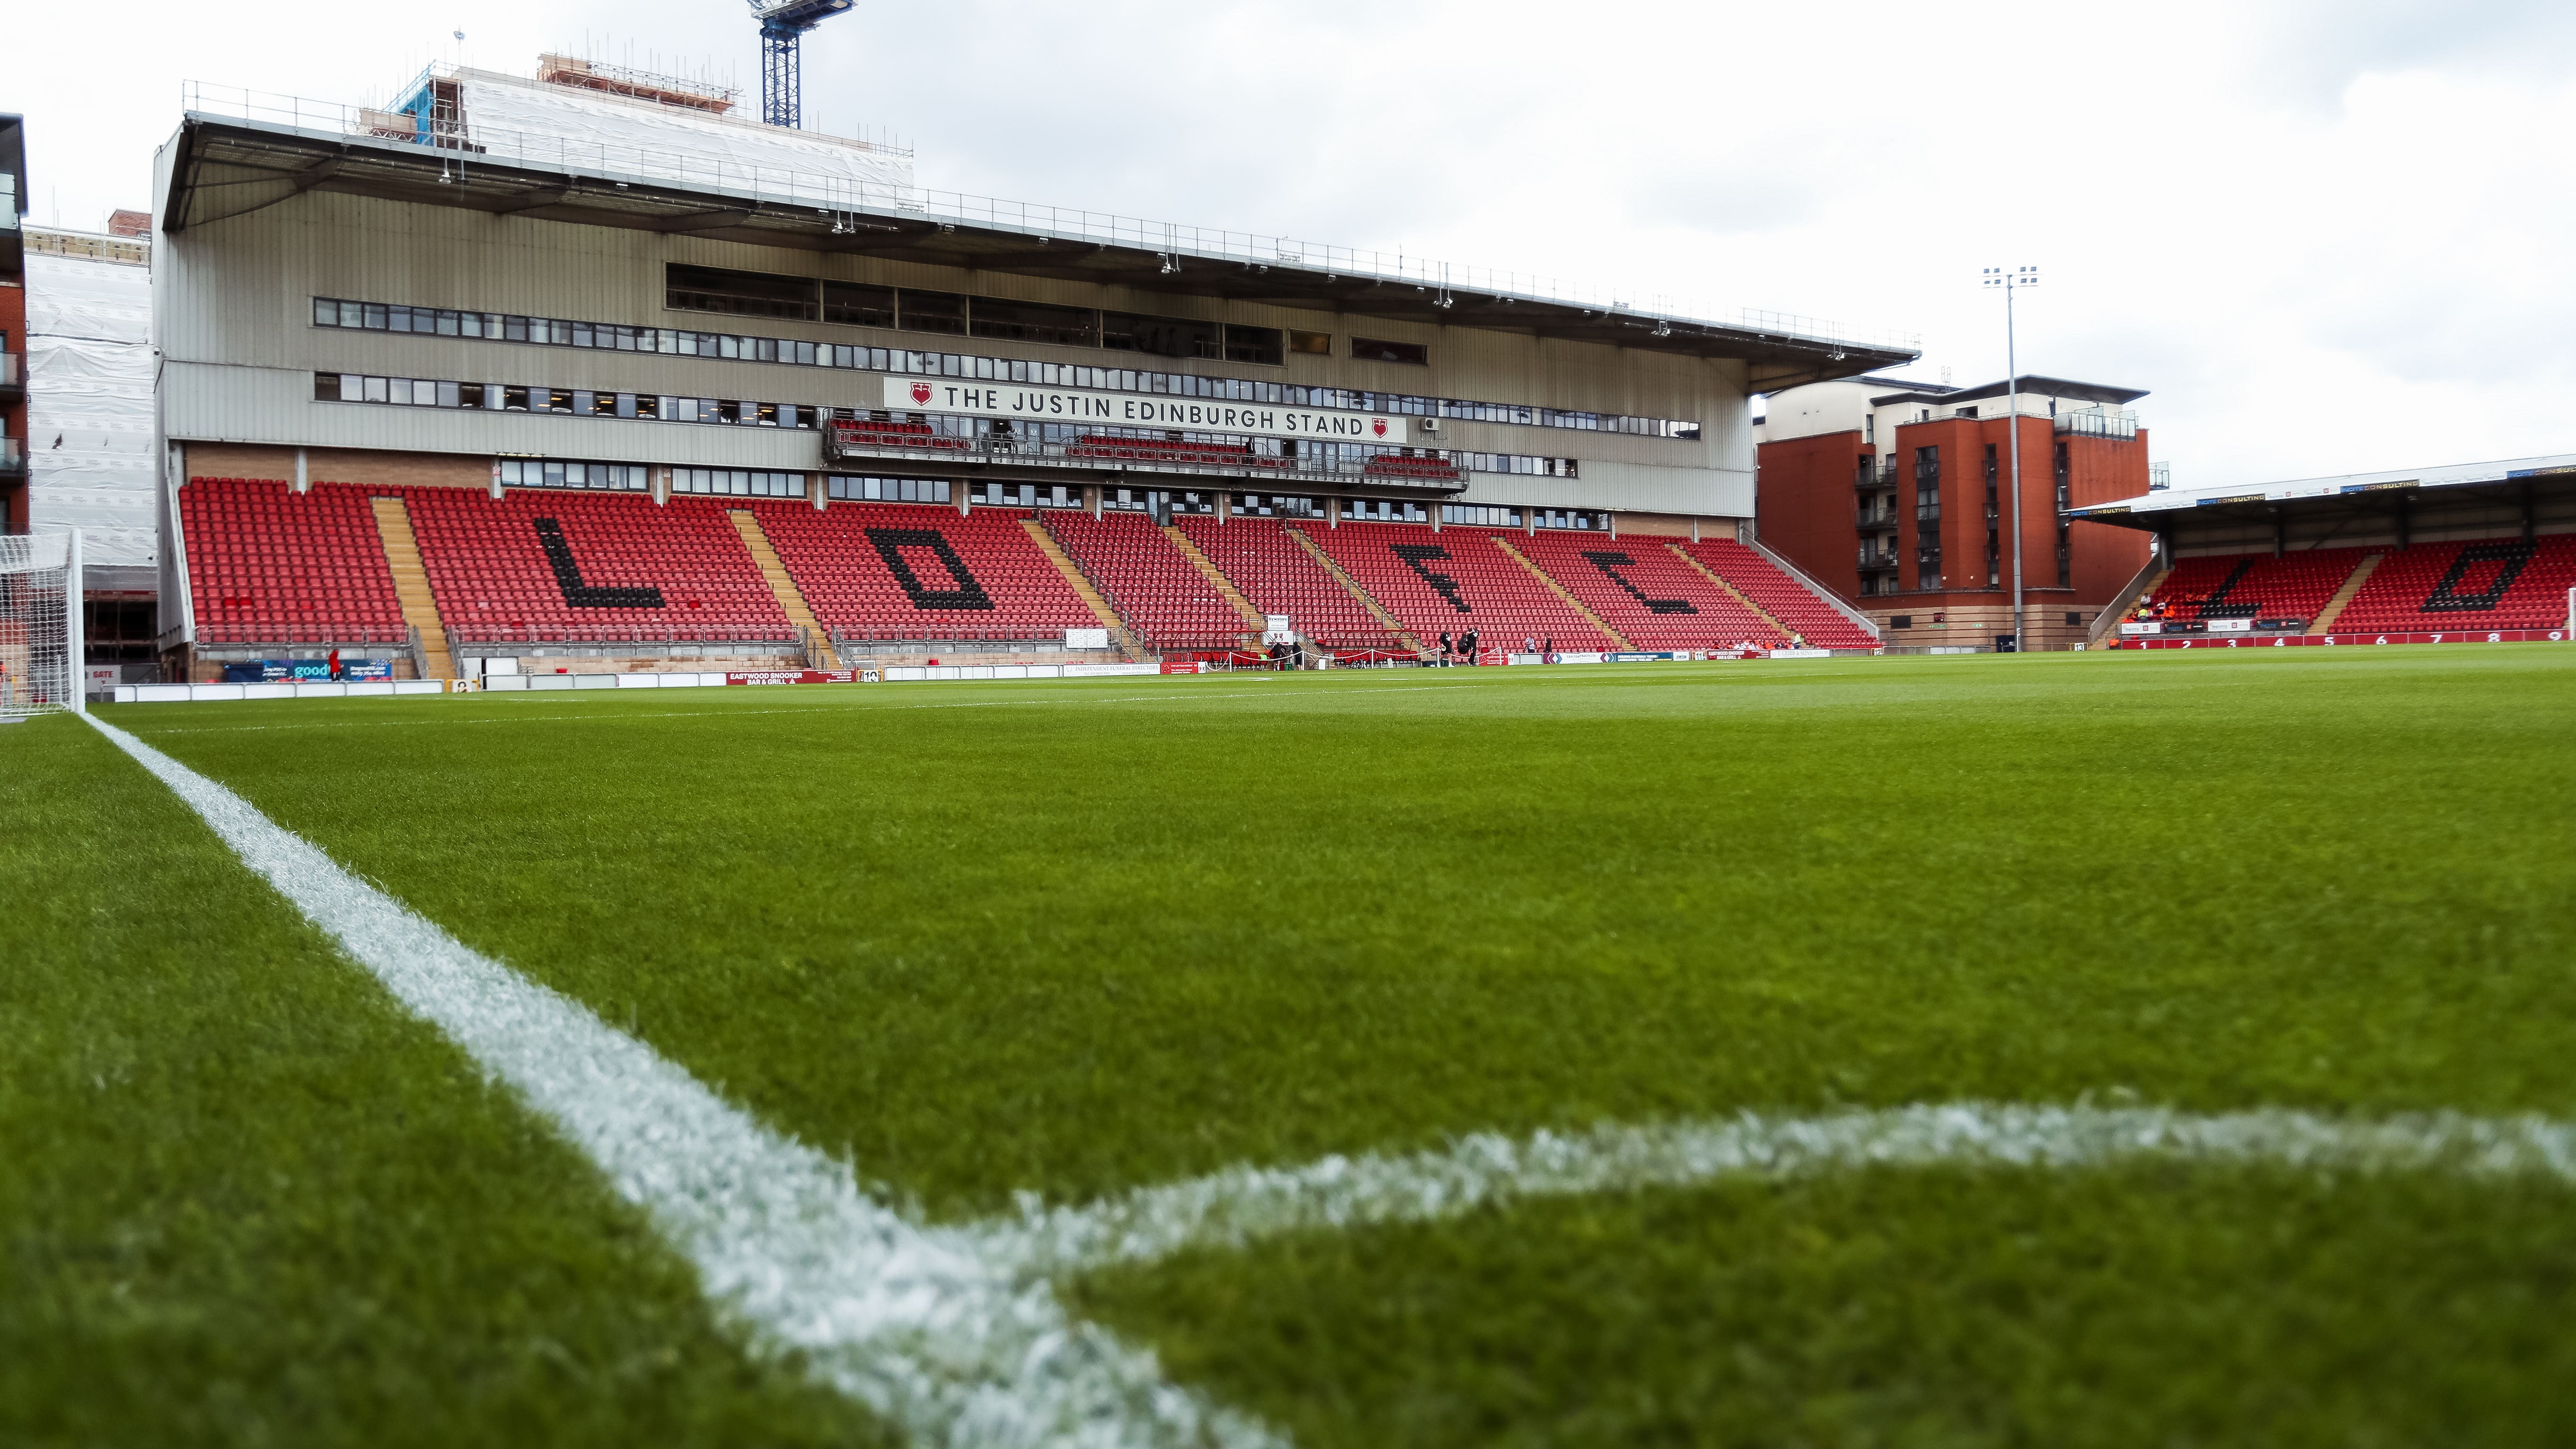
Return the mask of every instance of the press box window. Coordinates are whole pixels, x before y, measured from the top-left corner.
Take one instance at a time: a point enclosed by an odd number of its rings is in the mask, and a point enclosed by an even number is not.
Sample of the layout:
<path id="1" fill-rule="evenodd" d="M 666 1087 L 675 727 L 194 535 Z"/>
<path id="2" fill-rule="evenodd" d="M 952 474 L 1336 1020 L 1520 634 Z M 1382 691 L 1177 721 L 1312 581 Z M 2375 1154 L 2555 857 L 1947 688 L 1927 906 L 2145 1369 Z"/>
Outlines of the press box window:
<path id="1" fill-rule="evenodd" d="M 807 321 L 818 320 L 817 283 L 805 279 L 693 266 L 673 263 L 666 270 L 666 304 L 668 308 Z"/>
<path id="2" fill-rule="evenodd" d="M 887 328 L 896 326 L 896 290 L 892 287 L 828 281 L 822 284 L 822 320 L 829 323 Z"/>
<path id="3" fill-rule="evenodd" d="M 1354 337 L 1351 342 L 1353 359 L 1408 365 L 1428 365 L 1427 346 L 1420 344 L 1396 342 Z"/>
<path id="4" fill-rule="evenodd" d="M 800 499 L 806 498 L 806 475 L 799 473 L 690 468 L 672 468 L 671 485 L 673 493 Z"/>
<path id="5" fill-rule="evenodd" d="M 1251 327 L 1228 324 L 1223 328 L 1225 360 L 1236 363 L 1262 365 L 1279 365 L 1283 360 L 1283 333 L 1278 329 Z"/>
<path id="6" fill-rule="evenodd" d="M 1178 358 L 1221 359 L 1223 352 L 1216 323 L 1111 312 L 1102 313 L 1102 346 L 1107 349 Z"/>
<path id="7" fill-rule="evenodd" d="M 1326 356 L 1331 355 L 1331 333 L 1291 330 L 1286 333 L 1287 351 L 1296 354 Z"/>
<path id="8" fill-rule="evenodd" d="M 963 295 L 906 288 L 901 291 L 899 299 L 899 326 L 906 330 L 963 336 L 967 331 L 967 302 Z"/>
<path id="9" fill-rule="evenodd" d="M 950 502 L 950 482 L 939 480 L 904 479 L 833 475 L 827 479 L 827 497 L 837 501 L 873 501 L 944 504 Z"/>
<path id="10" fill-rule="evenodd" d="M 509 459 L 498 460 L 497 477 L 504 487 L 591 489 L 643 492 L 649 488 L 649 470 L 643 465 L 540 459 Z"/>
<path id="11" fill-rule="evenodd" d="M 972 304 L 972 334 L 978 337 L 1032 343 L 1085 347 L 1098 346 L 1098 316 L 1092 309 L 977 297 Z"/>

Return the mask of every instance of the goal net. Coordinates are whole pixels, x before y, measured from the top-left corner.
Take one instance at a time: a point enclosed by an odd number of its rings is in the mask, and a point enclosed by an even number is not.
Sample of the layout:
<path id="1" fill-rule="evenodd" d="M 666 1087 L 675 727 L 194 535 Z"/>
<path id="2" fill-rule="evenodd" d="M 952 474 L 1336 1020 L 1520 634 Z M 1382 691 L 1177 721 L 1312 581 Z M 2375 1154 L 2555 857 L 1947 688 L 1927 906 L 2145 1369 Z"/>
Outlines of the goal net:
<path id="1" fill-rule="evenodd" d="M 0 719 L 16 719 L 37 712 L 82 709 L 82 663 L 77 632 L 80 564 L 77 534 L 53 532 L 23 535 L 0 535 Z"/>

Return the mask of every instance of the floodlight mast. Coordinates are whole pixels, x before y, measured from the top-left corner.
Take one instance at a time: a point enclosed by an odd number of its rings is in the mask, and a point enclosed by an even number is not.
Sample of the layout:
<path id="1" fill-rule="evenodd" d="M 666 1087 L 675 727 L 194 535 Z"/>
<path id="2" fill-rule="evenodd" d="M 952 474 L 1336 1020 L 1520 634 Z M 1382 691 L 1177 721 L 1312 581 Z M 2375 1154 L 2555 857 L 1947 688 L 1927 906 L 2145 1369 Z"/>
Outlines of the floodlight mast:
<path id="1" fill-rule="evenodd" d="M 2010 444 L 2013 599 L 2013 652 L 2024 652 L 2025 640 L 2021 462 L 2017 389 L 2017 367 L 2012 298 L 2016 291 L 2039 284 L 2039 269 L 2033 265 L 2011 269 L 1985 268 L 1980 279 L 1985 288 L 2001 290 L 2005 298 L 2007 319 L 2007 418 Z"/>
<path id="2" fill-rule="evenodd" d="M 762 90 L 763 120 L 770 125 L 801 129 L 801 36 L 823 20 L 851 8 L 856 0 L 747 0 L 760 28 L 763 85 Z"/>

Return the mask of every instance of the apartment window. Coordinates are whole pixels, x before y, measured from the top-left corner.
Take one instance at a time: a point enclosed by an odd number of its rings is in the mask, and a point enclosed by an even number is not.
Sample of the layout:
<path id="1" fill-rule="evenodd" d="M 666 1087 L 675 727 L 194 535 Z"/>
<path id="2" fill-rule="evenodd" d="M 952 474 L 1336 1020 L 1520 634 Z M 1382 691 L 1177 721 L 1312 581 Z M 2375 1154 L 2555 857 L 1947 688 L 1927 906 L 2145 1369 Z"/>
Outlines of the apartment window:
<path id="1" fill-rule="evenodd" d="M 1864 445 L 1875 445 L 1875 413 L 1864 414 L 1863 424 Z"/>
<path id="2" fill-rule="evenodd" d="M 1287 352 L 1304 355 L 1329 356 L 1331 352 L 1331 337 L 1330 333 L 1296 330 L 1286 332 Z"/>
<path id="3" fill-rule="evenodd" d="M 1224 353 L 1217 323 L 1110 312 L 1102 314 L 1102 346 L 1108 349 L 1177 358 L 1220 360 Z"/>
<path id="4" fill-rule="evenodd" d="M 666 276 L 666 304 L 668 308 L 807 321 L 818 321 L 817 283 L 806 279 L 675 264 L 668 264 Z"/>
<path id="5" fill-rule="evenodd" d="M 827 281 L 822 284 L 822 320 L 828 323 L 885 328 L 896 326 L 896 288 L 856 283 Z"/>
<path id="6" fill-rule="evenodd" d="M 968 330 L 967 301 L 963 295 L 906 288 L 901 290 L 899 325 L 904 330 L 964 336 Z"/>
<path id="7" fill-rule="evenodd" d="M 1098 314 L 1091 309 L 977 297 L 972 304 L 972 334 L 978 337 L 1067 346 L 1089 347 L 1098 346 Z"/>
<path id="8" fill-rule="evenodd" d="M 1227 324 L 1223 329 L 1225 360 L 1234 363 L 1276 366 L 1284 361 L 1283 333 L 1278 329 Z"/>
<path id="9" fill-rule="evenodd" d="M 1426 345 L 1354 337 L 1351 341 L 1351 356 L 1355 359 L 1405 365 L 1428 366 L 1428 353 Z"/>

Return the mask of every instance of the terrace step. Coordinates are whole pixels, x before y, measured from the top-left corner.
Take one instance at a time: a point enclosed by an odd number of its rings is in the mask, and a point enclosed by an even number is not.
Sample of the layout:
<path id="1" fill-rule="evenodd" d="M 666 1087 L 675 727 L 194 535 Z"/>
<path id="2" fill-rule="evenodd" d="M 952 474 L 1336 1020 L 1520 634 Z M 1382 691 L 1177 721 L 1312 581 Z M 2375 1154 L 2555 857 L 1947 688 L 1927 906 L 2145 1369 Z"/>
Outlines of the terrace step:
<path id="1" fill-rule="evenodd" d="M 801 592 L 752 512 L 733 508 L 727 514 L 780 607 L 805 642 L 809 668 L 838 669 L 842 665 L 826 631 L 812 613 Z"/>
<path id="2" fill-rule="evenodd" d="M 1605 620 L 1592 611 L 1548 574 L 1534 561 L 1510 544 L 1506 538 L 1498 534 L 1488 536 L 1495 546 L 1519 564 L 1566 605 L 1612 641 L 1622 651 L 1635 647 Z"/>
<path id="3" fill-rule="evenodd" d="M 369 499 L 405 623 L 418 633 L 426 678 L 451 679 L 455 673 L 444 624 L 436 606 L 435 596 L 427 580 L 418 543 L 403 498 L 379 496 Z"/>
<path id="4" fill-rule="evenodd" d="M 1283 529 L 1303 549 L 1386 629 L 1416 653 L 1427 652 L 1427 645 L 1383 607 L 1317 543 L 1298 527 L 1287 526 Z"/>
<path id="5" fill-rule="evenodd" d="M 2330 599 L 2318 616 L 2308 627 L 2307 633 L 2315 635 L 2325 635 L 2387 556 L 2375 553 L 2363 558 L 2337 592 Z"/>
<path id="6" fill-rule="evenodd" d="M 1257 630 L 1265 626 L 1267 617 L 1253 606 L 1191 539 L 1175 525 L 1165 524 L 1160 529 L 1201 574 L 1237 612 L 1246 623 Z"/>
<path id="7" fill-rule="evenodd" d="M 1143 658 L 1144 651 L 1141 639 L 1106 600 L 1090 578 L 1075 562 L 1039 518 L 1023 518 L 1018 521 L 1037 547 L 1060 572 L 1072 590 L 1110 634 L 1123 659 L 1134 661 Z"/>
<path id="8" fill-rule="evenodd" d="M 1785 641 L 1802 637 L 1799 631 L 1791 629 L 1724 578 L 1679 545 L 1668 540 L 1664 546 L 1685 564 L 1696 571 L 1725 592 L 1756 618 L 1772 629 Z"/>

